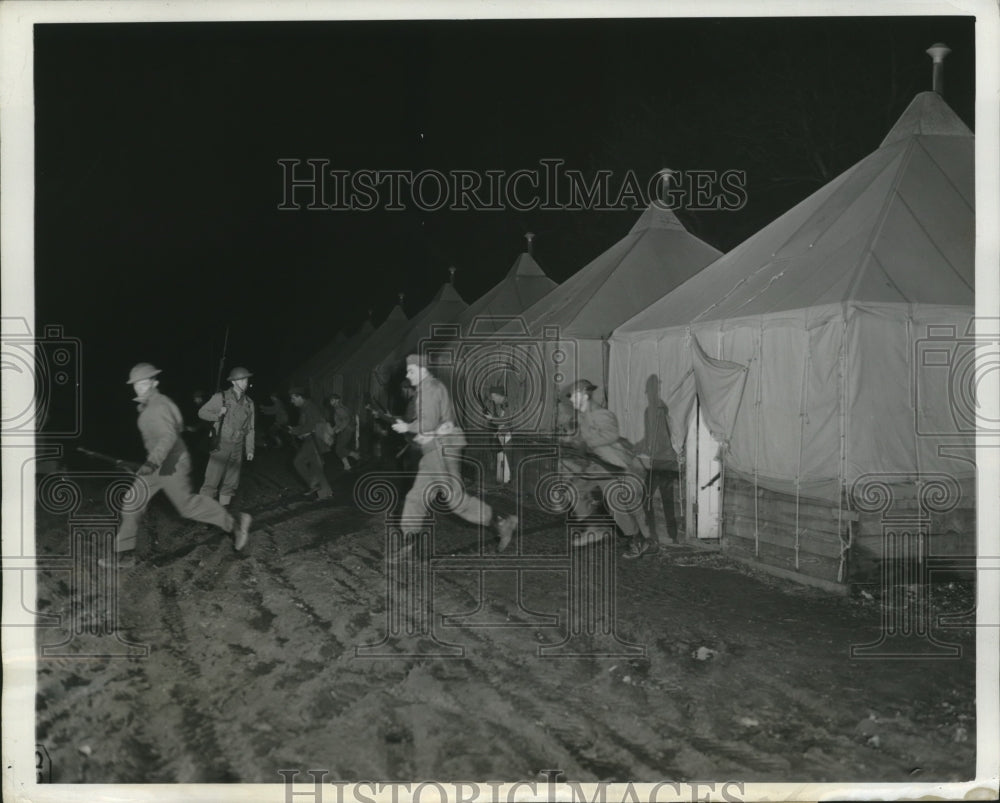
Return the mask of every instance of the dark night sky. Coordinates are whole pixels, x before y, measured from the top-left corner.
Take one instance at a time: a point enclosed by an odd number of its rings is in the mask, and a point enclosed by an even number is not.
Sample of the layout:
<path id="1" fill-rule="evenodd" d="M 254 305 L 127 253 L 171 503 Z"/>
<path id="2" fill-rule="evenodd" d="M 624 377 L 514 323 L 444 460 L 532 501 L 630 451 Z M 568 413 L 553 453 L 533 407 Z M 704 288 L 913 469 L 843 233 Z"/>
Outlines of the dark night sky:
<path id="1" fill-rule="evenodd" d="M 371 308 L 377 325 L 404 291 L 406 312 L 417 313 L 455 265 L 457 289 L 470 304 L 503 276 L 524 246 L 523 232 L 536 232 L 535 257 L 552 278 L 561 282 L 626 233 L 640 211 L 422 212 L 281 211 L 282 173 L 277 160 L 323 158 L 342 169 L 538 170 L 540 158 L 557 158 L 587 174 L 602 169 L 648 177 L 660 169 L 746 169 L 748 203 L 740 212 L 677 212 L 692 232 L 725 252 L 875 148 L 916 92 L 931 88 L 927 46 L 942 40 L 954 50 L 946 62 L 946 99 L 971 128 L 974 123 L 974 44 L 971 18 L 401 22 L 40 25 L 35 27 L 36 189 L 36 327 L 55 322 L 83 343 L 84 442 L 101 442 L 113 419 L 135 428 L 125 375 L 133 362 L 150 359 L 164 369 L 163 388 L 180 401 L 193 387 L 213 385 L 225 329 L 230 326 L 229 360 L 255 369 L 259 396 L 341 330 L 353 333 Z"/>

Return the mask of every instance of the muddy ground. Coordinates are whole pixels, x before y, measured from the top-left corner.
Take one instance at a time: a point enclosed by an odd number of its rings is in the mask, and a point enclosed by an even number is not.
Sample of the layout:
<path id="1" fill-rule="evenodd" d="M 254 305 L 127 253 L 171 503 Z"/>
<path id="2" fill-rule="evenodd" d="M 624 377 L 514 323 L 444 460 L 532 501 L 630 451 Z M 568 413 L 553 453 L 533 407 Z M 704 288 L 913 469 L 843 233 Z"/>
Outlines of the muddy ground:
<path id="1" fill-rule="evenodd" d="M 237 502 L 256 515 L 250 546 L 240 554 L 222 532 L 180 519 L 161 494 L 145 517 L 139 566 L 119 576 L 117 613 L 106 614 L 97 568 L 78 574 L 59 568 L 39 572 L 37 611 L 61 617 L 59 626 L 38 628 L 37 740 L 50 760 L 47 781 L 75 783 L 281 782 L 280 770 L 327 769 L 327 780 L 537 780 L 540 770 L 561 769 L 569 781 L 741 780 L 752 781 L 963 781 L 975 776 L 975 645 L 971 626 L 945 631 L 961 655 L 950 659 L 851 659 L 850 647 L 877 641 L 886 602 L 874 586 L 841 598 L 755 573 L 719 554 L 689 545 L 664 546 L 657 555 L 616 563 L 612 628 L 622 645 L 619 656 L 539 657 L 540 649 L 569 641 L 578 652 L 615 651 L 606 619 L 595 635 L 576 632 L 563 568 L 526 572 L 519 593 L 514 571 L 479 573 L 471 569 L 434 572 L 432 635 L 412 616 L 394 625 L 392 588 L 406 587 L 407 578 L 387 584 L 384 516 L 354 506 L 352 476 L 331 468 L 335 497 L 324 502 L 304 501 L 285 454 L 271 452 L 248 466 Z M 522 551 L 555 559 L 568 554 L 564 518 L 524 505 Z M 438 517 L 435 555 L 475 556 L 480 552 L 475 529 L 452 516 Z M 70 552 L 70 518 L 38 506 L 37 552 L 44 557 Z M 929 593 L 933 612 L 966 613 L 974 604 L 972 583 L 958 580 L 909 593 Z M 104 480 L 75 479 L 84 490 L 77 516 L 103 512 Z M 494 488 L 487 495 L 503 511 L 516 507 L 512 493 Z M 364 645 L 378 645 L 378 657 L 357 654 Z M 111 618 L 116 636 L 99 630 Z M 459 657 L 426 655 L 447 648 Z M 470 613 L 463 622 L 440 615 Z"/>

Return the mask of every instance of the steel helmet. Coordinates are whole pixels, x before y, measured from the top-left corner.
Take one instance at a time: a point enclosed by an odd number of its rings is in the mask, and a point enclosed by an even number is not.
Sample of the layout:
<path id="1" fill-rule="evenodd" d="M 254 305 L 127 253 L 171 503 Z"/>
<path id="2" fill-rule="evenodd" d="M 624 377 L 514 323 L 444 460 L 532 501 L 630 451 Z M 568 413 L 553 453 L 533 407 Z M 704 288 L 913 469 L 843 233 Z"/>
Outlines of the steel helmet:
<path id="1" fill-rule="evenodd" d="M 139 381 L 152 378 L 158 375 L 162 371 L 149 363 L 142 362 L 137 364 L 131 369 L 128 380 L 126 384 L 133 384 Z"/>
<path id="2" fill-rule="evenodd" d="M 237 366 L 232 369 L 227 377 L 227 381 L 235 381 L 237 380 L 251 377 L 252 373 L 248 371 L 245 367 L 241 367 Z"/>

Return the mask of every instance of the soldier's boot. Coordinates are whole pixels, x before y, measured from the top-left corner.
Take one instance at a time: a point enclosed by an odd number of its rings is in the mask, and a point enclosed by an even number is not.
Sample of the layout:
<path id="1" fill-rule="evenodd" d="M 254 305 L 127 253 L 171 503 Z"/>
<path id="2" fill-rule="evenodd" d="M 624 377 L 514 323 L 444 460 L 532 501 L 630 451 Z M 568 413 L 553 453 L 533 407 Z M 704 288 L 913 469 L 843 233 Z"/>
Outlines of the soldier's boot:
<path id="1" fill-rule="evenodd" d="M 503 552 L 509 546 L 518 523 L 518 517 L 513 515 L 509 515 L 499 519 L 496 524 L 499 540 L 497 547 L 498 552 Z"/>
<path id="2" fill-rule="evenodd" d="M 251 514 L 245 513 L 240 513 L 234 523 L 233 529 L 233 533 L 235 537 L 234 544 L 236 551 L 240 551 L 247 545 L 249 538 L 249 530 L 252 520 Z"/>

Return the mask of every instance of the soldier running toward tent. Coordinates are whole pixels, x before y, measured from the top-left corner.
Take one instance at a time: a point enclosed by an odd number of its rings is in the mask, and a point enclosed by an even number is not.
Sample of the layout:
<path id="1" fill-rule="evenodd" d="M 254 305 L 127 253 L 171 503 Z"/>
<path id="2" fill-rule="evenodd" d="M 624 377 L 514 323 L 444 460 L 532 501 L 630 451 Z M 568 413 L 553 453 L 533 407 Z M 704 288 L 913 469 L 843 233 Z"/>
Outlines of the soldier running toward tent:
<path id="1" fill-rule="evenodd" d="M 332 490 L 326 477 L 322 455 L 329 451 L 329 445 L 317 434 L 320 427 L 330 427 L 319 406 L 314 402 L 306 397 L 306 391 L 298 386 L 289 391 L 290 401 L 299 411 L 298 423 L 288 431 L 301 442 L 293 462 L 297 471 L 309 487 L 306 496 L 316 493 L 321 500 L 332 496 Z"/>
<path id="2" fill-rule="evenodd" d="M 360 455 L 354 448 L 355 439 L 357 434 L 356 420 L 352 410 L 344 403 L 340 394 L 335 393 L 330 396 L 328 401 L 332 418 L 333 432 L 334 436 L 333 449 L 336 456 L 341 460 L 342 466 L 345 471 L 352 471 L 351 459 L 360 460 Z"/>
<path id="3" fill-rule="evenodd" d="M 402 518 L 404 524 L 423 518 L 427 511 L 428 497 L 435 483 L 444 482 L 448 487 L 444 502 L 454 513 L 470 523 L 494 526 L 498 536 L 497 551 L 503 551 L 509 544 L 518 522 L 516 515 L 503 516 L 495 513 L 489 504 L 466 492 L 461 479 L 458 453 L 467 443 L 462 429 L 458 425 L 450 396 L 446 386 L 430 373 L 423 355 L 410 354 L 406 359 L 406 378 L 416 390 L 416 420 L 409 423 L 399 419 L 392 427 L 397 434 L 412 433 L 422 452 L 416 479 L 405 499 Z M 395 559 L 407 553 L 413 548 L 413 532 L 406 534 L 409 540 L 402 546 Z"/>
<path id="4" fill-rule="evenodd" d="M 127 382 L 134 390 L 139 412 L 137 424 L 142 436 L 147 455 L 139 470 L 127 499 L 143 501 L 140 506 L 123 511 L 115 542 L 116 560 L 98 559 L 99 566 L 126 569 L 134 567 L 138 523 L 151 498 L 162 489 L 182 517 L 211 524 L 232 533 L 236 550 L 242 550 L 248 542 L 251 519 L 249 514 L 243 513 L 236 519 L 214 499 L 191 492 L 189 483 L 190 457 L 182 437 L 183 421 L 179 410 L 174 402 L 158 391 L 160 370 L 148 363 L 139 363 L 132 368 Z"/>

